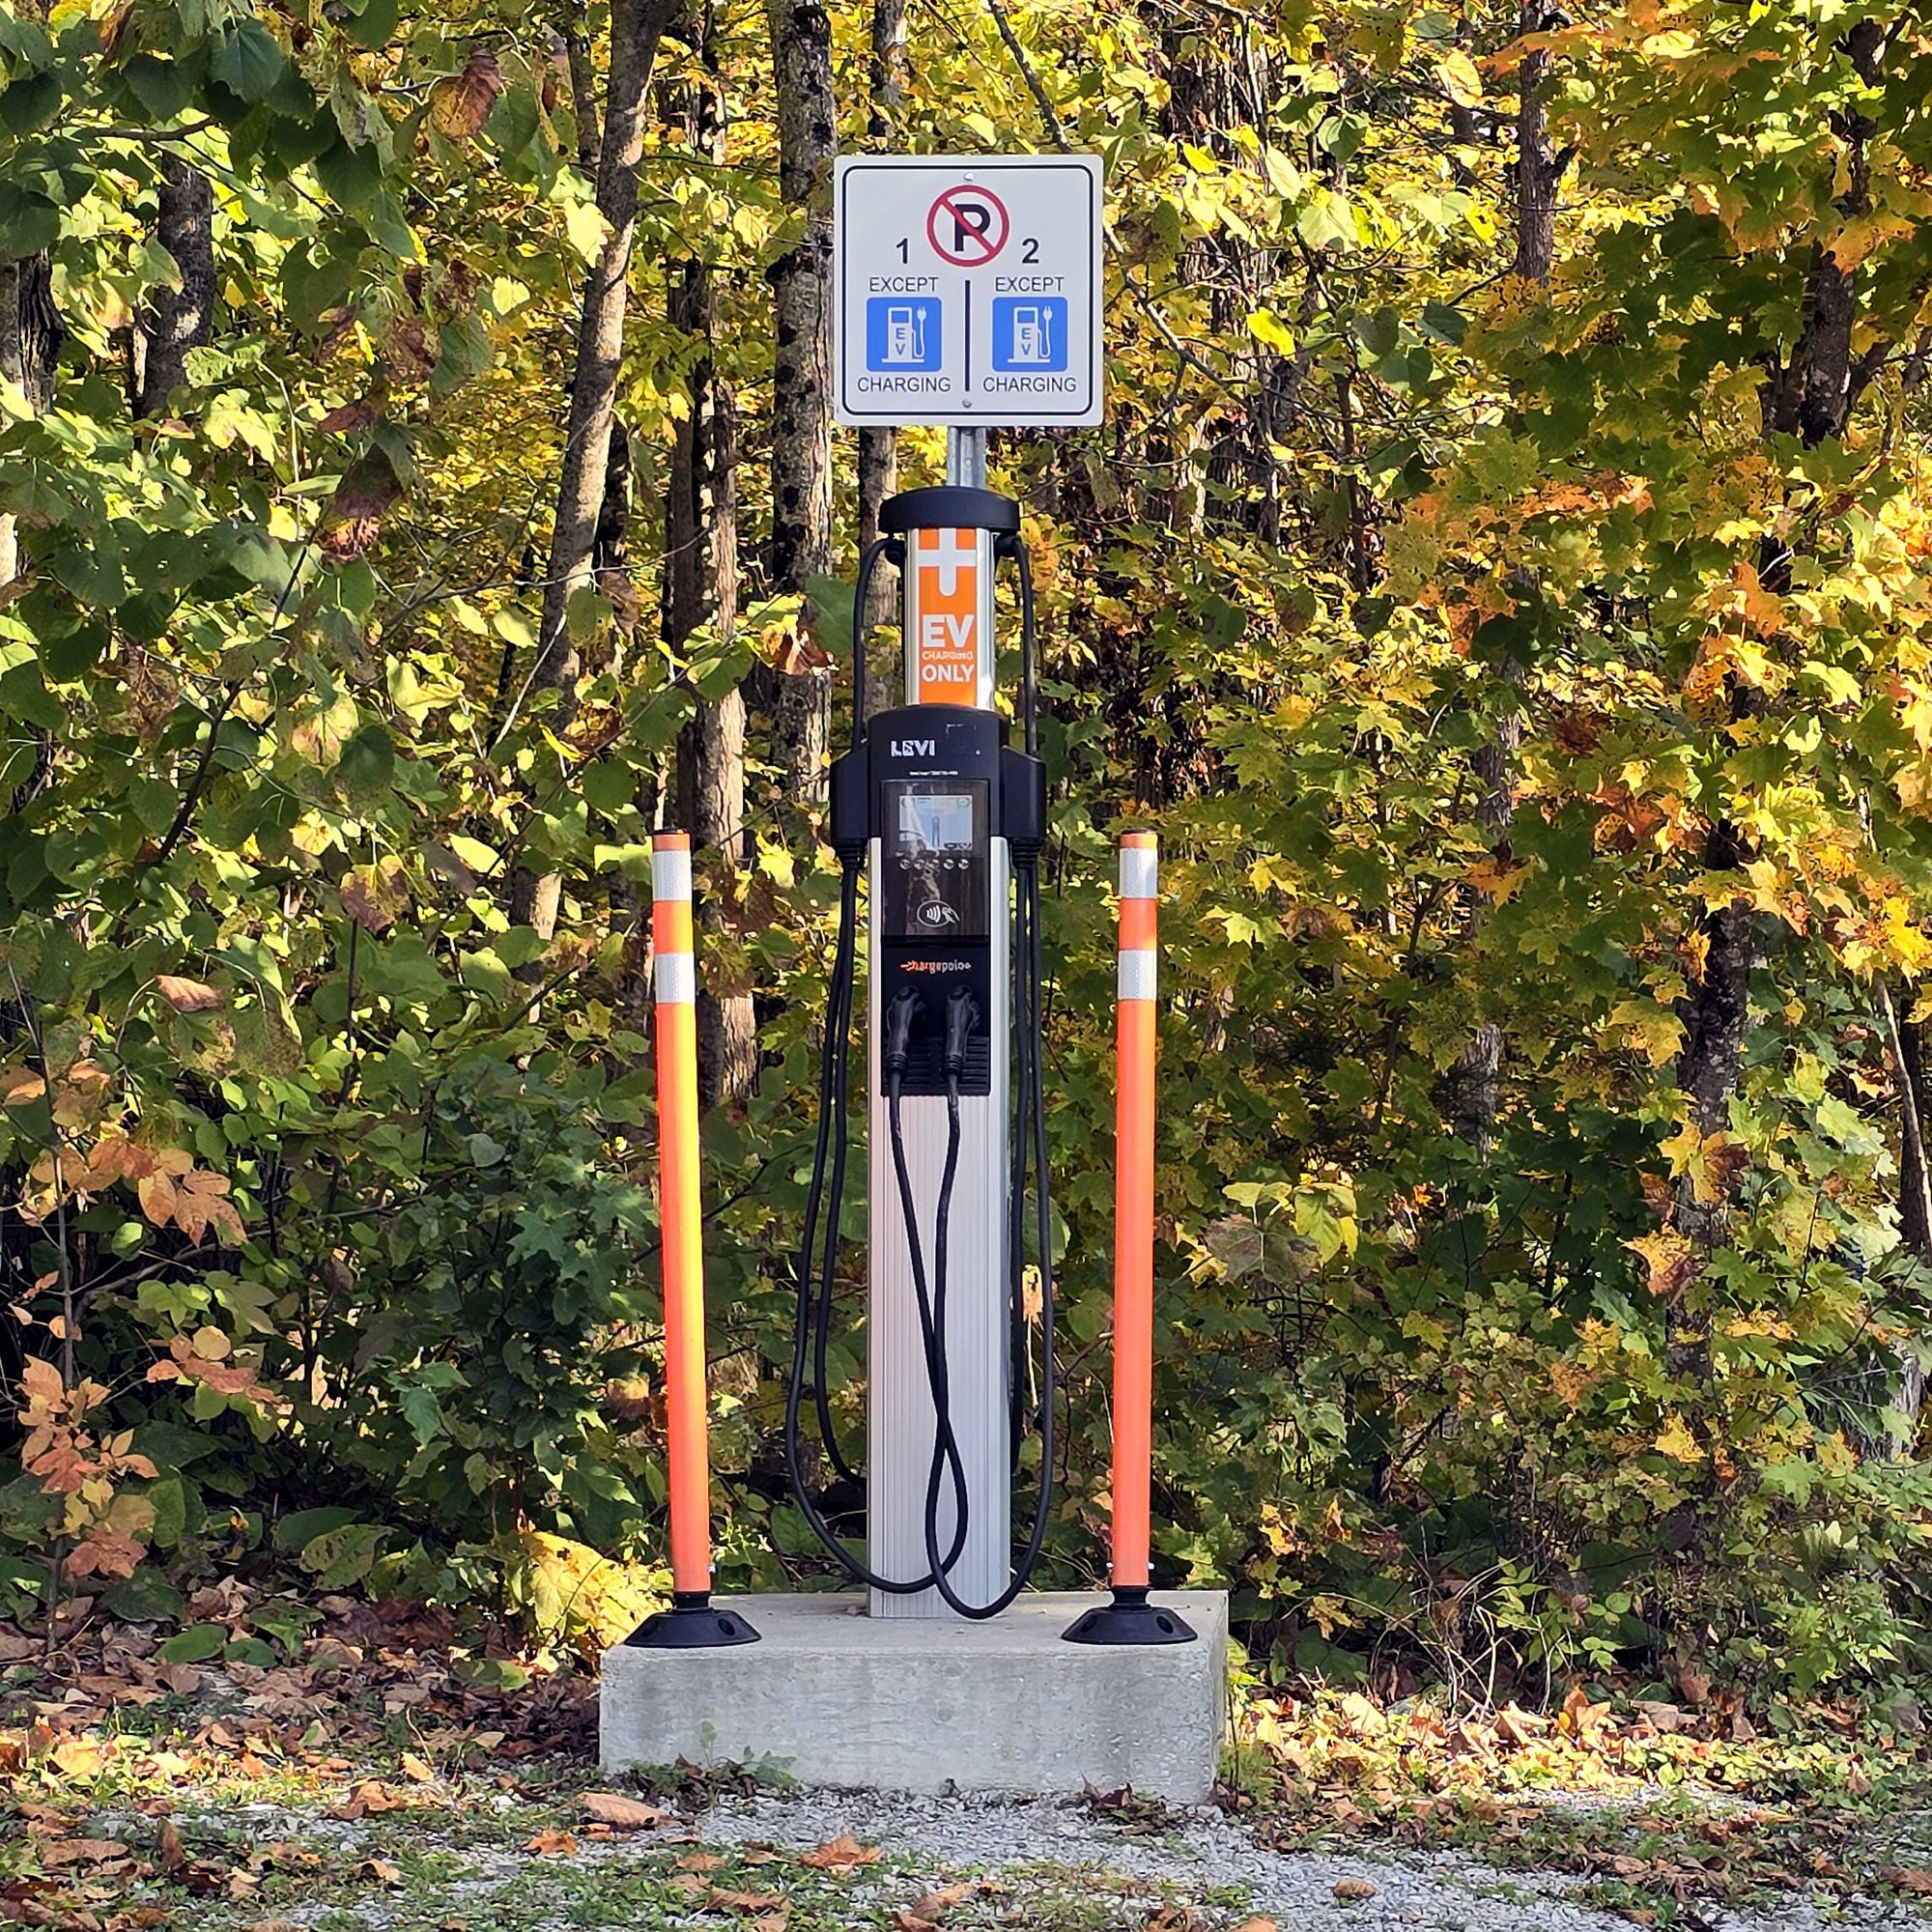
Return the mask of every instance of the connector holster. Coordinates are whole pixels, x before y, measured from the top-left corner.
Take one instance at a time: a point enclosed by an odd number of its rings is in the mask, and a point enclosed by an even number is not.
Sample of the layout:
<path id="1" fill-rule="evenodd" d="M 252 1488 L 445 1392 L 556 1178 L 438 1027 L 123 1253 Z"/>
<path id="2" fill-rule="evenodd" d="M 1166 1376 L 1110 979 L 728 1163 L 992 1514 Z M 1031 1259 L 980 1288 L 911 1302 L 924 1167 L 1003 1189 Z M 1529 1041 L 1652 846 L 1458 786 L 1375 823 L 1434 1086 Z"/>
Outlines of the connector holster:
<path id="1" fill-rule="evenodd" d="M 864 862 L 868 841 L 870 810 L 867 753 L 863 741 L 833 760 L 830 770 L 830 842 L 842 865 L 853 866 Z"/>

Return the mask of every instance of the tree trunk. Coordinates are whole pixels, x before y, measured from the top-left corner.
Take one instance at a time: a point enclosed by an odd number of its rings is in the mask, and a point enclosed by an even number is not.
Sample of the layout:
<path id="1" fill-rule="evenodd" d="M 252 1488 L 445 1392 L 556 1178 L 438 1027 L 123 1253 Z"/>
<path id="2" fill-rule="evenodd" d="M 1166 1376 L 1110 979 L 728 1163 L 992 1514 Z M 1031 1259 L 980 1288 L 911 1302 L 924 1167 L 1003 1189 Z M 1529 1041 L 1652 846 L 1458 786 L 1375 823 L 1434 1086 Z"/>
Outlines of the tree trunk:
<path id="1" fill-rule="evenodd" d="M 0 253 L 0 375 L 19 388 L 36 414 L 45 412 L 54 400 L 58 353 L 66 333 L 52 299 L 50 258 L 45 252 L 17 259 Z M 20 573 L 16 518 L 9 514 L 0 517 L 0 583 L 12 582 Z"/>
<path id="2" fill-rule="evenodd" d="M 1807 272 L 1806 325 L 1788 364 L 1769 369 L 1760 393 L 1766 434 L 1800 432 L 1810 446 L 1842 435 L 1859 393 L 1883 355 L 1883 342 L 1855 359 L 1852 348 L 1857 306 L 1853 274 L 1841 271 L 1831 255 L 1816 249 Z M 1696 926 L 1706 950 L 1701 977 L 1679 1009 L 1686 1033 L 1677 1071 L 1690 1122 L 1705 1136 L 1726 1129 L 1741 1069 L 1754 926 L 1749 905 L 1736 901 L 1704 909 Z M 1729 1198 L 1720 1184 L 1714 1200 L 1699 1200 L 1688 1178 L 1677 1189 L 1671 1225 L 1705 1255 L 1722 1241 Z M 1847 149 L 1843 166 L 1847 187 L 1835 205 L 1842 215 L 1853 217 L 1869 208 L 1869 181 L 1865 148 L 1874 124 L 1850 110 L 1833 121 Z M 1665 1364 L 1672 1374 L 1708 1383 L 1712 1363 L 1708 1320 L 1681 1322 L 1675 1305 Z M 1880 79 L 1885 35 L 1881 22 L 1861 19 L 1838 45 L 1867 85 Z M 1703 869 L 1712 874 L 1740 871 L 1751 857 L 1749 843 L 1738 828 L 1719 820 L 1707 836 Z M 1777 592 L 1789 584 L 1791 554 L 1780 549 L 1764 552 L 1759 568 L 1766 586 Z M 1732 716 L 1741 722 L 1759 702 L 1754 693 L 1738 686 L 1732 690 Z"/>
<path id="3" fill-rule="evenodd" d="M 1484 1019 L 1462 1053 L 1450 1076 L 1451 1120 L 1456 1133 L 1485 1158 L 1490 1154 L 1499 1110 L 1500 1078 L 1508 1042 L 1499 1024 Z M 1509 835 L 1516 809 L 1517 760 L 1520 745 L 1522 722 L 1520 710 L 1494 721 L 1495 737 L 1476 750 L 1471 760 L 1483 790 L 1475 811 L 1476 823 L 1489 835 L 1492 854 L 1502 861 L 1510 856 Z M 1465 891 L 1466 935 L 1474 937 L 1491 903 L 1491 895 L 1471 886 Z M 1523 667 L 1510 659 L 1502 668 L 1505 680 L 1519 689 L 1526 678 Z"/>
<path id="4" fill-rule="evenodd" d="M 580 166 L 595 181 L 600 170 L 601 141 L 594 73 L 589 49 L 572 11 L 567 9 L 565 24 L 559 29 L 571 89 L 573 112 L 577 125 L 577 147 Z"/>
<path id="5" fill-rule="evenodd" d="M 181 278 L 179 289 L 157 288 L 136 327 L 136 390 L 132 405 L 138 417 L 153 417 L 163 413 L 173 391 L 186 383 L 186 354 L 212 339 L 217 292 L 213 237 L 213 192 L 211 181 L 187 160 L 165 149 L 161 154 L 156 238 L 175 262 Z"/>
<path id="6" fill-rule="evenodd" d="M 1559 185 L 1573 156 L 1569 149 L 1558 154 L 1549 139 L 1546 97 L 1551 56 L 1538 49 L 1523 56 L 1520 64 L 1516 161 L 1517 247 L 1513 272 L 1539 285 L 1547 285 L 1553 267 L 1555 247 L 1555 214 Z M 1519 19 L 1521 36 L 1546 32 L 1556 10 L 1543 0 L 1522 0 Z"/>
<path id="7" fill-rule="evenodd" d="M 765 570 L 773 592 L 805 591 L 810 578 L 829 572 L 832 560 L 832 429 L 830 366 L 831 174 L 837 140 L 830 18 L 822 0 L 767 0 L 776 79 L 781 191 L 787 208 L 804 213 L 801 239 L 772 267 L 776 344 L 772 435 L 772 532 Z M 830 674 L 803 646 L 779 668 L 773 753 L 786 797 L 807 805 L 820 799 L 829 732 Z"/>
<path id="8" fill-rule="evenodd" d="M 707 625 L 721 647 L 732 637 L 738 613 L 735 397 L 715 364 L 719 313 L 715 280 L 709 265 L 691 259 L 672 268 L 668 304 L 669 325 L 695 338 L 700 349 L 688 379 L 689 410 L 677 426 L 667 504 L 666 637 L 673 658 L 683 658 L 694 636 Z M 679 810 L 705 877 L 717 888 L 700 894 L 700 924 L 716 933 L 745 857 L 745 699 L 736 689 L 715 701 L 703 701 L 680 737 Z M 756 1021 L 750 988 L 720 993 L 708 975 L 696 1005 L 700 1097 L 705 1106 L 749 1098 L 757 1071 Z M 722 164 L 726 157 L 724 118 L 717 72 L 715 10 L 706 5 L 690 32 L 708 80 L 682 90 L 681 109 L 693 151 Z"/>
<path id="9" fill-rule="evenodd" d="M 894 130 L 893 112 L 902 102 L 907 67 L 906 0 L 874 0 L 871 20 L 871 91 L 867 126 L 868 140 L 882 149 L 889 144 Z M 880 505 L 897 490 L 896 432 L 889 427 L 868 427 L 859 430 L 858 512 L 861 555 L 878 536 Z M 866 685 L 867 713 L 872 716 L 895 701 L 893 689 L 869 656 L 870 633 L 894 619 L 895 602 L 891 573 L 876 572 L 862 629 L 862 647 L 868 649 Z"/>
<path id="10" fill-rule="evenodd" d="M 531 677 L 531 694 L 555 694 L 555 726 L 560 730 L 573 717 L 580 660 L 566 622 L 571 596 L 593 582 L 596 532 L 605 502 L 616 389 L 623 345 L 628 273 L 635 235 L 638 200 L 637 169 L 641 156 L 648 80 L 661 35 L 674 11 L 675 0 L 613 0 L 611 29 L 611 57 L 597 186 L 597 205 L 609 227 L 606 239 L 587 273 L 578 329 L 568 424 L 538 635 L 538 661 Z M 512 917 L 548 938 L 554 931 L 561 878 L 519 867 L 512 880 Z"/>
<path id="11" fill-rule="evenodd" d="M 1549 140 L 1545 94 L 1550 59 L 1541 51 L 1524 56 L 1520 68 L 1515 177 L 1515 274 L 1546 287 L 1554 263 L 1556 191 L 1571 156 L 1557 154 Z M 1481 1021 L 1452 1070 L 1449 1082 L 1451 1122 L 1457 1134 L 1486 1159 L 1490 1153 L 1500 1106 L 1500 1076 L 1507 1055 L 1507 1038 L 1495 1021 Z M 1483 791 L 1475 812 L 1478 825 L 1490 835 L 1492 851 L 1507 857 L 1507 834 L 1515 813 L 1517 768 L 1521 733 L 1520 711 L 1496 719 L 1494 738 L 1475 752 L 1472 762 Z M 1518 28 L 1522 35 L 1542 31 L 1547 20 L 1543 0 L 1522 0 Z M 1466 892 L 1467 934 L 1473 938 L 1490 904 L 1489 895 L 1473 889 Z M 1503 679 L 1520 690 L 1526 681 L 1527 668 L 1511 657 L 1500 667 Z M 1461 122 L 1452 108 L 1452 131 L 1465 144 L 1475 139 L 1474 121 L 1464 109 Z"/>

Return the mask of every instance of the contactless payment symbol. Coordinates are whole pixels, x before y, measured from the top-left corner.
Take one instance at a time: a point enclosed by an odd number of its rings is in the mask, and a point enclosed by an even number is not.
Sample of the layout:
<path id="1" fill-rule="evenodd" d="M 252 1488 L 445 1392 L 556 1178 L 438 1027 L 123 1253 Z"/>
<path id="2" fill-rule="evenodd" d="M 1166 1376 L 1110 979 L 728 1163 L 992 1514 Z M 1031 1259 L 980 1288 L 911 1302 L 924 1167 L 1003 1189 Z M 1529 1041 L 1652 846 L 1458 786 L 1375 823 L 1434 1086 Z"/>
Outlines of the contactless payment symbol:
<path id="1" fill-rule="evenodd" d="M 866 309 L 866 367 L 871 371 L 931 371 L 941 367 L 943 345 L 943 304 L 936 298 L 868 298 Z"/>
<path id="2" fill-rule="evenodd" d="M 1068 367 L 1070 341 L 1068 298 L 1061 297 L 995 298 L 992 303 L 991 367 L 997 372 L 1039 371 L 1064 373 Z"/>
<path id="3" fill-rule="evenodd" d="M 928 241 L 944 262 L 958 268 L 977 269 L 991 263 L 1003 250 L 1011 227 L 1008 213 L 1000 199 L 983 187 L 966 185 L 947 188 L 931 203 L 926 225 Z"/>

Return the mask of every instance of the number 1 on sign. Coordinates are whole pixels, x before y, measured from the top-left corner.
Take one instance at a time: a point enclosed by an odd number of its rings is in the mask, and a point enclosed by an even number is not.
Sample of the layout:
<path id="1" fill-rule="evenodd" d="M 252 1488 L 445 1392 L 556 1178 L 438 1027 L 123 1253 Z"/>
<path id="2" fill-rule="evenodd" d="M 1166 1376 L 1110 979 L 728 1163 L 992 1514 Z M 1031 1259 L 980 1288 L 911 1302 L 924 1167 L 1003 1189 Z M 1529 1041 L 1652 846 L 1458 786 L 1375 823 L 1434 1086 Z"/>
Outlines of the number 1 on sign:
<path id="1" fill-rule="evenodd" d="M 909 263 L 909 238 L 901 238 L 896 246 L 902 263 Z"/>

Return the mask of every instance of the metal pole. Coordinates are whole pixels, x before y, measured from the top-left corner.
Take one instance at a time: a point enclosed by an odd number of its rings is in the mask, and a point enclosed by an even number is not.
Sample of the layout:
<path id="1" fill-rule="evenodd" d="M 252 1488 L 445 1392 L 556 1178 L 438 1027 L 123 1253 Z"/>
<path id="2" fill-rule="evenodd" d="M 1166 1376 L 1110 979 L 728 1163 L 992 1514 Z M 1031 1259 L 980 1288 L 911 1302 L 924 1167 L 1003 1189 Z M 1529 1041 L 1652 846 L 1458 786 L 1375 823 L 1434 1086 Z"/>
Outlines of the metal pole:
<path id="1" fill-rule="evenodd" d="M 947 484 L 955 487 L 985 488 L 987 432 L 983 429 L 952 426 L 947 431 Z"/>

